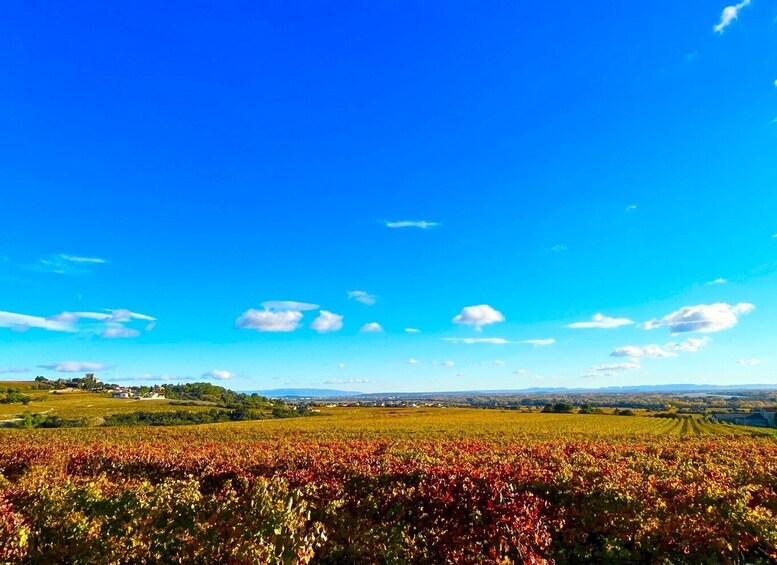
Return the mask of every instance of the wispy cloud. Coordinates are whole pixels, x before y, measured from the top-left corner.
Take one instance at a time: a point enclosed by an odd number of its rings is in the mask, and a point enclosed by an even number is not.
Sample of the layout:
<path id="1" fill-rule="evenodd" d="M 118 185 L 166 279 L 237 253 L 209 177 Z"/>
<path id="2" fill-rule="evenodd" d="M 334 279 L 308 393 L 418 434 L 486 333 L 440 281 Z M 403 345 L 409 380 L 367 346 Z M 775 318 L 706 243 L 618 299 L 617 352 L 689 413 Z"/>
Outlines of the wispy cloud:
<path id="1" fill-rule="evenodd" d="M 59 256 L 62 260 L 75 263 L 84 263 L 99 264 L 103 264 L 107 262 L 105 259 L 94 257 L 88 257 L 76 256 L 65 254 L 60 254 Z"/>
<path id="2" fill-rule="evenodd" d="M 599 372 L 620 371 L 631 370 L 640 368 L 640 365 L 638 363 L 631 362 L 627 363 L 607 364 L 595 365 L 589 370 Z"/>
<path id="3" fill-rule="evenodd" d="M 662 318 L 649 321 L 638 327 L 649 330 L 661 327 L 668 327 L 672 333 L 698 332 L 709 333 L 728 329 L 736 325 L 740 316 L 753 312 L 754 306 L 748 303 L 740 303 L 733 306 L 722 302 L 709 305 L 686 306 Z"/>
<path id="4" fill-rule="evenodd" d="M 409 328 L 405 328 L 405 333 L 421 333 L 420 329 L 408 327 Z"/>
<path id="5" fill-rule="evenodd" d="M 715 32 L 720 33 L 734 21 L 739 17 L 739 13 L 742 9 L 750 4 L 750 0 L 744 0 L 737 4 L 725 7 L 721 14 L 719 23 L 713 27 Z"/>
<path id="6" fill-rule="evenodd" d="M 0 374 L 10 374 L 25 373 L 30 372 L 30 369 L 23 367 L 0 367 Z"/>
<path id="7" fill-rule="evenodd" d="M 547 339 L 535 339 L 523 340 L 519 343 L 524 343 L 532 345 L 536 347 L 547 346 L 554 344 L 556 340 L 552 338 Z"/>
<path id="8" fill-rule="evenodd" d="M 366 305 L 373 305 L 377 302 L 377 297 L 366 292 L 359 290 L 354 291 L 350 291 L 347 293 L 349 298 Z"/>
<path id="9" fill-rule="evenodd" d="M 203 374 L 202 377 L 203 379 L 212 380 L 228 380 L 233 378 L 236 376 L 235 373 L 225 370 L 214 369 Z"/>
<path id="10" fill-rule="evenodd" d="M 107 327 L 100 333 L 100 337 L 108 339 L 117 338 L 132 338 L 137 337 L 141 334 L 138 330 L 120 325 L 113 325 L 108 327 Z"/>
<path id="11" fill-rule="evenodd" d="M 455 343 L 474 344 L 507 344 L 511 342 L 503 338 L 454 338 L 444 337 L 443 340 Z"/>
<path id="12" fill-rule="evenodd" d="M 713 280 L 712 280 L 705 283 L 706 286 L 711 286 L 720 285 L 728 283 L 728 280 L 723 278 L 718 278 Z"/>
<path id="13" fill-rule="evenodd" d="M 104 312 L 74 311 L 67 311 L 48 317 L 48 319 L 62 322 L 75 323 L 82 319 L 86 319 L 97 320 L 112 323 L 125 323 L 134 320 L 140 320 L 152 322 L 156 321 L 156 318 L 145 314 L 136 313 L 126 309 L 108 309 Z"/>
<path id="14" fill-rule="evenodd" d="M 63 361 L 63 362 L 39 365 L 37 367 L 50 370 L 57 372 L 68 373 L 93 372 L 109 370 L 116 366 L 110 365 L 106 365 L 101 363 L 77 361 Z"/>
<path id="15" fill-rule="evenodd" d="M 629 345 L 613 350 L 610 354 L 611 357 L 624 357 L 634 359 L 638 359 L 643 357 L 660 358 L 677 357 L 676 353 L 669 351 L 658 345 L 636 346 Z"/>
<path id="16" fill-rule="evenodd" d="M 343 316 L 325 310 L 321 310 L 319 316 L 313 320 L 310 326 L 314 330 L 320 333 L 334 332 L 343 328 Z"/>
<path id="17" fill-rule="evenodd" d="M 106 263 L 106 259 L 65 254 L 60 254 L 41 259 L 36 262 L 27 266 L 28 269 L 59 274 L 85 274 L 91 272 L 89 267 Z"/>
<path id="18" fill-rule="evenodd" d="M 109 339 L 116 338 L 132 338 L 137 337 L 142 333 L 138 330 L 124 325 L 137 320 L 148 322 L 144 328 L 146 332 L 152 330 L 156 322 L 156 318 L 148 315 L 135 312 L 125 309 L 109 309 L 104 312 L 76 311 L 65 311 L 46 318 L 49 322 L 69 325 L 75 331 L 81 331 L 98 335 L 103 338 Z M 77 325 L 83 320 L 92 320 L 103 323 L 96 325 Z"/>
<path id="19" fill-rule="evenodd" d="M 712 339 L 706 336 L 702 338 L 690 338 L 680 343 L 672 342 L 668 343 L 664 346 L 666 350 L 677 352 L 697 352 L 700 348 L 709 344 Z"/>
<path id="20" fill-rule="evenodd" d="M 420 361 L 416 359 L 412 358 L 411 358 L 406 361 L 406 364 L 413 365 L 421 364 L 420 363 Z"/>
<path id="21" fill-rule="evenodd" d="M 323 384 L 333 385 L 334 384 L 358 384 L 371 383 L 372 381 L 366 378 L 341 379 L 334 378 L 323 382 Z"/>
<path id="22" fill-rule="evenodd" d="M 427 229 L 437 227 L 441 225 L 441 223 L 432 221 L 418 221 L 404 220 L 402 221 L 385 221 L 383 222 L 385 226 L 393 229 L 400 228 L 412 228 Z"/>
<path id="23" fill-rule="evenodd" d="M 631 204 L 633 205 L 629 205 L 625 206 L 625 210 L 628 212 L 632 212 L 637 210 L 639 206 Z"/>
<path id="24" fill-rule="evenodd" d="M 462 324 L 474 326 L 477 331 L 481 330 L 483 326 L 504 321 L 505 319 L 504 315 L 490 306 L 485 304 L 480 305 L 464 307 L 459 315 L 454 317 L 452 321 L 457 324 Z"/>
<path id="25" fill-rule="evenodd" d="M 582 375 L 583 378 L 595 378 L 610 377 L 614 377 L 618 375 L 618 373 L 614 371 L 605 371 L 601 372 L 595 371 L 590 371 L 587 373 Z"/>
<path id="26" fill-rule="evenodd" d="M 15 331 L 26 331 L 32 328 L 45 329 L 43 330 L 62 332 L 76 332 L 78 331 L 72 322 L 56 320 L 42 317 L 16 313 L 0 311 L 0 327 L 10 328 Z"/>
<path id="27" fill-rule="evenodd" d="M 613 318 L 605 316 L 601 313 L 597 313 L 592 317 L 591 321 L 577 322 L 567 325 L 568 328 L 577 329 L 587 329 L 591 328 L 606 329 L 618 328 L 622 326 L 634 324 L 635 322 L 627 318 Z"/>
<path id="28" fill-rule="evenodd" d="M 504 366 L 505 364 L 506 363 L 502 360 L 501 360 L 498 359 L 493 361 L 493 364 L 499 366 Z"/>
<path id="29" fill-rule="evenodd" d="M 759 363 L 759 359 L 753 358 L 751 359 L 741 359 L 737 361 L 737 364 L 747 366 L 753 366 L 758 364 Z"/>

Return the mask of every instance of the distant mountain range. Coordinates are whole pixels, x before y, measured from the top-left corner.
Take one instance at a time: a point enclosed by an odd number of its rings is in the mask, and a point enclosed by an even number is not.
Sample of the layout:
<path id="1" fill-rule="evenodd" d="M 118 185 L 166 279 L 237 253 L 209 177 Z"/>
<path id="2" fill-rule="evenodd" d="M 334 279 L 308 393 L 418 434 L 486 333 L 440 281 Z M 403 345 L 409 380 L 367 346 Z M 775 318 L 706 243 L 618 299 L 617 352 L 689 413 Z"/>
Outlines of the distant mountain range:
<path id="1" fill-rule="evenodd" d="M 283 388 L 267 390 L 243 391 L 249 393 L 255 393 L 265 396 L 279 398 L 309 398 L 354 397 L 358 396 L 366 398 L 391 396 L 404 397 L 450 396 L 483 395 L 561 393 L 569 394 L 578 393 L 652 393 L 725 392 L 744 390 L 777 390 L 777 384 L 710 385 L 694 384 L 660 384 L 658 385 L 642 385 L 614 386 L 595 388 L 535 387 L 520 389 L 474 390 L 434 392 L 394 392 L 366 393 L 333 389 L 305 388 Z"/>
<path id="2" fill-rule="evenodd" d="M 244 391 L 246 394 L 256 393 L 263 396 L 275 398 L 292 398 L 299 397 L 314 398 L 337 397 L 350 397 L 363 395 L 365 394 L 357 391 L 347 391 L 332 389 L 304 388 L 279 388 L 280 389 Z"/>

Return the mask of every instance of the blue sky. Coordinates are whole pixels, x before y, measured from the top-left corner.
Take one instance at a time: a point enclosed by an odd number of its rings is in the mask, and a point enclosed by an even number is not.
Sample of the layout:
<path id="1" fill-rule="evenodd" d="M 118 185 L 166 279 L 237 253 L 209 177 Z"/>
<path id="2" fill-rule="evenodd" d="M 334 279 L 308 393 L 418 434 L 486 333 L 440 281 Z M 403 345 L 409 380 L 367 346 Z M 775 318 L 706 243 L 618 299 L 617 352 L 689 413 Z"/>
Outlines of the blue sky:
<path id="1" fill-rule="evenodd" d="M 0 370 L 6 379 L 71 375 L 92 368 L 104 379 L 127 382 L 210 379 L 243 390 L 296 386 L 381 391 L 682 383 L 777 383 L 777 4 L 754 0 L 727 6 L 726 2 L 556 4 L 494 3 L 158 3 L 53 5 L 49 2 L 10 2 L 0 23 Z"/>

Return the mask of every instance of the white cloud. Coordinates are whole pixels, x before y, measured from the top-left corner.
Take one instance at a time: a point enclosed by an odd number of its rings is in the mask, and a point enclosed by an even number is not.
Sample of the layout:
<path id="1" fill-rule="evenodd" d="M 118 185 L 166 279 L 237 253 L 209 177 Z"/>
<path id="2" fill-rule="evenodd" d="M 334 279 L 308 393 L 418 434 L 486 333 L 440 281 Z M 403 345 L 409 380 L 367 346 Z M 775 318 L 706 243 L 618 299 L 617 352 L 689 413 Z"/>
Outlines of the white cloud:
<path id="1" fill-rule="evenodd" d="M 358 291 L 350 291 L 347 293 L 349 298 L 366 305 L 373 305 L 377 302 L 377 297 L 366 292 L 356 290 Z"/>
<path id="2" fill-rule="evenodd" d="M 497 359 L 498 360 L 494 360 L 493 363 L 495 365 L 501 366 L 505 365 L 505 362 Z"/>
<path id="3" fill-rule="evenodd" d="M 402 221 L 388 221 L 384 222 L 384 226 L 391 228 L 412 228 L 427 229 L 437 227 L 441 225 L 439 222 L 427 221 L 411 221 L 406 220 Z"/>
<path id="4" fill-rule="evenodd" d="M 637 205 L 627 205 L 624 209 L 628 212 L 632 212 L 638 209 Z"/>
<path id="5" fill-rule="evenodd" d="M 504 321 L 505 319 L 504 315 L 489 305 L 483 304 L 480 305 L 464 307 L 459 315 L 455 316 L 452 321 L 458 324 L 465 324 L 474 326 L 476 330 L 480 331 L 483 326 Z"/>
<path id="6" fill-rule="evenodd" d="M 30 372 L 30 369 L 22 367 L 0 367 L 0 374 L 10 374 L 25 373 Z"/>
<path id="7" fill-rule="evenodd" d="M 409 327 L 404 329 L 405 333 L 421 333 L 419 329 L 415 328 L 411 328 Z"/>
<path id="8" fill-rule="evenodd" d="M 61 332 L 76 332 L 77 329 L 72 322 L 22 314 L 0 311 L 0 327 L 10 328 L 16 331 L 25 331 L 31 328 L 35 328 Z"/>
<path id="9" fill-rule="evenodd" d="M 707 345 L 711 341 L 708 336 L 703 338 L 690 338 L 681 343 L 671 342 L 663 346 L 653 344 L 645 346 L 627 346 L 615 349 L 610 355 L 612 357 L 627 357 L 635 360 L 642 357 L 659 358 L 665 358 L 676 357 L 679 352 L 696 352 L 702 347 Z"/>
<path id="10" fill-rule="evenodd" d="M 228 380 L 234 378 L 236 375 L 230 371 L 214 369 L 203 374 L 202 377 L 203 379 L 214 380 Z"/>
<path id="11" fill-rule="evenodd" d="M 88 372 L 92 372 L 108 370 L 114 367 L 98 363 L 90 362 L 68 361 L 63 362 L 40 365 L 37 367 L 59 372 L 69 373 Z"/>
<path id="12" fill-rule="evenodd" d="M 363 325 L 360 329 L 360 333 L 378 333 L 383 332 L 382 326 L 376 322 L 371 322 Z"/>
<path id="13" fill-rule="evenodd" d="M 345 363 L 339 363 L 338 368 L 341 369 L 345 369 L 346 366 Z"/>
<path id="14" fill-rule="evenodd" d="M 303 311 L 316 310 L 320 308 L 320 305 L 315 304 L 293 301 L 266 301 L 260 304 L 264 308 L 268 310 L 281 311 L 295 311 L 299 312 Z"/>
<path id="15" fill-rule="evenodd" d="M 303 316 L 301 312 L 318 309 L 319 305 L 294 301 L 266 301 L 261 304 L 264 310 L 250 309 L 243 313 L 236 321 L 235 326 L 242 329 L 252 329 L 262 332 L 291 332 L 297 329 Z M 337 316 L 327 312 L 328 315 Z"/>
<path id="16" fill-rule="evenodd" d="M 100 333 L 100 337 L 109 339 L 112 338 L 129 338 L 138 337 L 141 333 L 137 330 L 132 328 L 128 328 L 118 324 L 107 327 Z"/>
<path id="17" fill-rule="evenodd" d="M 571 323 L 566 327 L 576 329 L 587 329 L 591 328 L 608 329 L 616 328 L 621 326 L 635 324 L 632 320 L 625 318 L 613 318 L 605 316 L 602 313 L 598 313 L 593 316 L 591 321 Z"/>
<path id="18" fill-rule="evenodd" d="M 513 374 L 517 374 L 521 375 L 526 373 L 526 369 L 522 368 L 520 368 L 514 371 L 513 370 Z"/>
<path id="19" fill-rule="evenodd" d="M 554 244 L 554 245 L 548 248 L 541 249 L 543 253 L 559 253 L 567 251 L 567 246 L 562 244 Z"/>
<path id="20" fill-rule="evenodd" d="M 492 344 L 507 344 L 511 342 L 503 338 L 442 338 L 443 340 L 452 342 L 456 343 L 475 344 L 483 343 Z"/>
<path id="21" fill-rule="evenodd" d="M 741 359 L 737 361 L 737 364 L 742 365 L 749 366 L 753 366 L 759 364 L 759 360 L 754 358 L 752 359 Z"/>
<path id="22" fill-rule="evenodd" d="M 451 360 L 446 360 L 442 362 L 442 365 L 446 367 L 452 367 L 454 366 L 454 362 Z"/>
<path id="23" fill-rule="evenodd" d="M 600 372 L 620 371 L 627 370 L 631 370 L 640 368 L 640 365 L 637 363 L 632 362 L 628 363 L 608 364 L 595 365 L 591 367 L 591 371 Z"/>
<path id="24" fill-rule="evenodd" d="M 718 278 L 713 280 L 706 283 L 704 283 L 708 286 L 711 286 L 720 285 L 728 283 L 728 280 L 723 278 Z"/>
<path id="25" fill-rule="evenodd" d="M 338 315 L 321 309 L 319 316 L 311 323 L 310 327 L 314 330 L 320 333 L 333 332 L 342 329 L 343 325 L 343 315 Z"/>
<path id="26" fill-rule="evenodd" d="M 236 327 L 242 329 L 253 329 L 262 332 L 290 332 L 296 330 L 303 315 L 298 311 L 279 311 L 248 309 L 235 322 Z"/>
<path id="27" fill-rule="evenodd" d="M 419 363 L 421 362 L 413 358 L 411 358 L 406 361 L 406 364 L 413 365 L 421 364 Z"/>
<path id="28" fill-rule="evenodd" d="M 744 0 L 737 4 L 725 7 L 722 12 L 720 18 L 720 22 L 713 28 L 715 32 L 722 33 L 726 27 L 728 27 L 732 22 L 738 18 L 739 13 L 742 9 L 750 4 L 750 0 Z"/>
<path id="29" fill-rule="evenodd" d="M 737 324 L 739 316 L 750 313 L 754 308 L 753 304 L 743 303 L 732 305 L 724 303 L 717 303 L 709 305 L 686 306 L 662 318 L 649 321 L 639 326 L 644 329 L 653 329 L 665 326 L 669 328 L 672 333 L 697 332 L 706 333 L 715 332 L 730 328 Z"/>
<path id="30" fill-rule="evenodd" d="M 532 345 L 536 347 L 553 345 L 556 339 L 550 338 L 548 339 L 537 339 L 523 340 L 519 343 L 524 343 Z"/>

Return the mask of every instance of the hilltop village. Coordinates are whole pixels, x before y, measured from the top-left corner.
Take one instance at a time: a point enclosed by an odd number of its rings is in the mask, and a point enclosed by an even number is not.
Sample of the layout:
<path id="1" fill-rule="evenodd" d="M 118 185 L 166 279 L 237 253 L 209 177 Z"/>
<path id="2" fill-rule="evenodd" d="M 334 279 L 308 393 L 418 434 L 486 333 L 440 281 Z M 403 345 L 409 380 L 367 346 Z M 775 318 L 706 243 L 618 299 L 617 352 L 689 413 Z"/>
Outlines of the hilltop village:
<path id="1" fill-rule="evenodd" d="M 87 373 L 82 377 L 75 377 L 68 379 L 61 379 L 51 380 L 42 376 L 35 377 L 35 381 L 39 390 L 50 390 L 54 394 L 61 394 L 76 390 L 83 390 L 98 393 L 109 392 L 113 398 L 124 399 L 149 400 L 165 400 L 165 387 L 160 385 L 144 386 L 125 386 L 112 383 L 104 383 L 92 373 Z"/>

